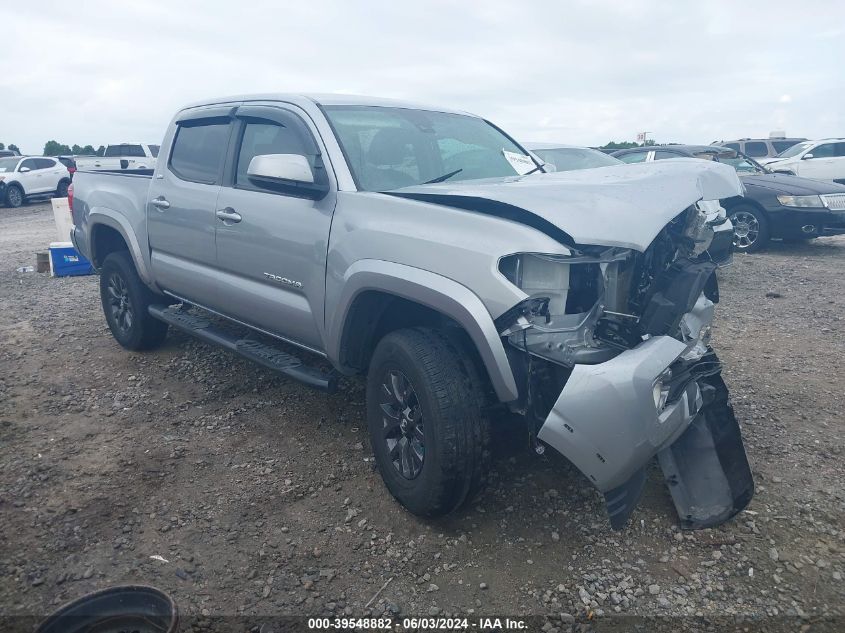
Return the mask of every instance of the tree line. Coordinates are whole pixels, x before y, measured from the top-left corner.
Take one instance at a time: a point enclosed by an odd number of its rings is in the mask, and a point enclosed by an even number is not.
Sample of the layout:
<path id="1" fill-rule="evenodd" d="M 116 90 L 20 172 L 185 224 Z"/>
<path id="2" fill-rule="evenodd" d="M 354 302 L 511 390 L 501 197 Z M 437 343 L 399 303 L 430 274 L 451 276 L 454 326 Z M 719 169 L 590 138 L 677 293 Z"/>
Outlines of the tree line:
<path id="1" fill-rule="evenodd" d="M 60 143 L 54 140 L 50 140 L 45 145 L 42 154 L 44 156 L 77 155 L 104 156 L 105 146 L 101 145 L 96 149 L 91 145 L 81 146 L 77 144 L 69 145 Z M 8 149 L 23 154 L 16 144 L 9 144 L 7 147 L 4 143 L 0 142 L 0 150 Z"/>
<path id="2" fill-rule="evenodd" d="M 70 146 L 59 143 L 54 140 L 50 140 L 44 145 L 43 156 L 74 155 L 80 155 L 103 156 L 105 150 L 105 146 L 100 146 L 95 150 L 92 145 L 81 146 L 77 144 Z"/>

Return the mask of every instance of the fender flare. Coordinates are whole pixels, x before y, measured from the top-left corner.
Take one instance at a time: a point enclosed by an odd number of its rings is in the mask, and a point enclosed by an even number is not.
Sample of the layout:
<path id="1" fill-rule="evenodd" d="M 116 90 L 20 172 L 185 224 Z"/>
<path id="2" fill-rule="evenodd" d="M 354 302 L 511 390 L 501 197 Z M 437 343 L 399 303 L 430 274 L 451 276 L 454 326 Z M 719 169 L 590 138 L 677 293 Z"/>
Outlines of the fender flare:
<path id="1" fill-rule="evenodd" d="M 518 398 L 518 389 L 503 345 L 490 314 L 478 296 L 466 287 L 452 280 L 432 272 L 388 261 L 365 259 L 357 261 L 346 270 L 331 322 L 327 324 L 327 355 L 334 363 L 339 359 L 341 339 L 349 310 L 358 295 L 366 291 L 380 291 L 424 305 L 454 320 L 463 327 L 476 347 L 490 378 L 492 385 L 501 403 L 512 401 Z"/>
<path id="2" fill-rule="evenodd" d="M 96 256 L 94 250 L 94 238 L 98 224 L 106 226 L 118 232 L 124 240 L 127 245 L 139 276 L 143 282 L 153 290 L 158 291 L 153 279 L 147 260 L 143 257 L 143 252 L 134 231 L 123 215 L 111 209 L 103 207 L 95 207 L 90 209 L 88 216 L 89 230 L 89 247 L 92 262 Z"/>

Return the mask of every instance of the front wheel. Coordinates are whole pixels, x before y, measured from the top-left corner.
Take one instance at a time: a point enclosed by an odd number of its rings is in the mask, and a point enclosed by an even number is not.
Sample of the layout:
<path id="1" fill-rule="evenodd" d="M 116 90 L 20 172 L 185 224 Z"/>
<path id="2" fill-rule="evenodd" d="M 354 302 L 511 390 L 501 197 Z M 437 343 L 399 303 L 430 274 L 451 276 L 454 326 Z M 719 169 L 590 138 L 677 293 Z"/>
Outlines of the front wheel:
<path id="1" fill-rule="evenodd" d="M 734 249 L 741 252 L 756 252 L 762 250 L 768 243 L 770 235 L 768 219 L 764 213 L 755 207 L 745 204 L 740 204 L 729 210 L 729 216 L 734 228 Z"/>
<path id="2" fill-rule="evenodd" d="M 16 208 L 20 207 L 24 201 L 24 194 L 21 188 L 16 185 L 12 185 L 7 188 L 6 198 L 6 202 L 9 207 Z"/>
<path id="3" fill-rule="evenodd" d="M 103 310 L 110 329 L 114 337 L 120 345 L 127 349 L 135 351 L 149 349 L 159 346 L 165 339 L 167 332 L 167 324 L 152 317 L 148 311 L 148 306 L 156 302 L 156 295 L 145 286 L 138 275 L 128 251 L 119 251 L 109 254 L 104 260 L 100 276 L 100 291 Z"/>
<path id="4" fill-rule="evenodd" d="M 489 461 L 489 423 L 483 411 L 484 391 L 471 358 L 459 345 L 437 330 L 425 328 L 410 328 L 389 333 L 379 342 L 371 361 L 367 379 L 367 415 L 369 432 L 375 459 L 387 488 L 398 501 L 414 514 L 429 517 L 443 515 L 457 508 L 474 495 L 483 486 Z"/>

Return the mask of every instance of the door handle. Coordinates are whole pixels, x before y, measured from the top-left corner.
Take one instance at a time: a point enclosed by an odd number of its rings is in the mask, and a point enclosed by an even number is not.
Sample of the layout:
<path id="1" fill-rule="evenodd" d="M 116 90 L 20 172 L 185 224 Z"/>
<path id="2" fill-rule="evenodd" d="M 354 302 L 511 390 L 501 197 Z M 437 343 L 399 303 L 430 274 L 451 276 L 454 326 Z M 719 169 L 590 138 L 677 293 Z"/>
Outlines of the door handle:
<path id="1" fill-rule="evenodd" d="M 152 200 L 151 204 L 156 207 L 160 210 L 165 210 L 170 208 L 170 204 L 163 196 L 159 196 L 159 197 Z"/>
<path id="2" fill-rule="evenodd" d="M 231 224 L 240 222 L 242 220 L 242 216 L 229 206 L 225 208 L 216 211 L 216 217 L 222 221 L 227 224 Z"/>

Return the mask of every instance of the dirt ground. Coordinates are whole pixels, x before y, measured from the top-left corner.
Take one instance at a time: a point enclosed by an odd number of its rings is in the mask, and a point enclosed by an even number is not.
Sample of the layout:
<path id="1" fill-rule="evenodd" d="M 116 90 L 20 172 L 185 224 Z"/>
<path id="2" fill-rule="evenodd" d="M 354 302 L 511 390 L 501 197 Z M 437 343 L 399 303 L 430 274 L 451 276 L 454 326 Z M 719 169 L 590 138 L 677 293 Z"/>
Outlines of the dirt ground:
<path id="1" fill-rule="evenodd" d="M 362 383 L 352 380 L 331 398 L 175 332 L 162 349 L 149 353 L 124 352 L 111 337 L 99 307 L 98 277 L 50 278 L 48 274 L 15 272 L 56 237 L 49 203 L 0 210 L 0 615 L 42 616 L 86 592 L 121 583 L 151 584 L 172 594 L 183 614 L 198 616 L 244 615 L 243 623 L 269 615 L 544 615 L 545 631 L 565 630 L 588 619 L 626 621 L 621 616 L 685 616 L 685 625 L 736 615 L 783 630 L 834 630 L 845 609 L 845 395 L 845 238 L 827 238 L 800 245 L 774 243 L 768 253 L 736 256 L 732 266 L 720 272 L 722 292 L 714 335 L 754 472 L 758 492 L 747 511 L 718 529 L 681 533 L 659 469 L 653 467 L 643 501 L 626 531 L 610 531 L 600 495 L 563 459 L 532 454 L 518 431 L 498 448 L 491 485 L 475 504 L 442 521 L 423 521 L 407 513 L 389 496 L 374 468 L 365 428 Z"/>

